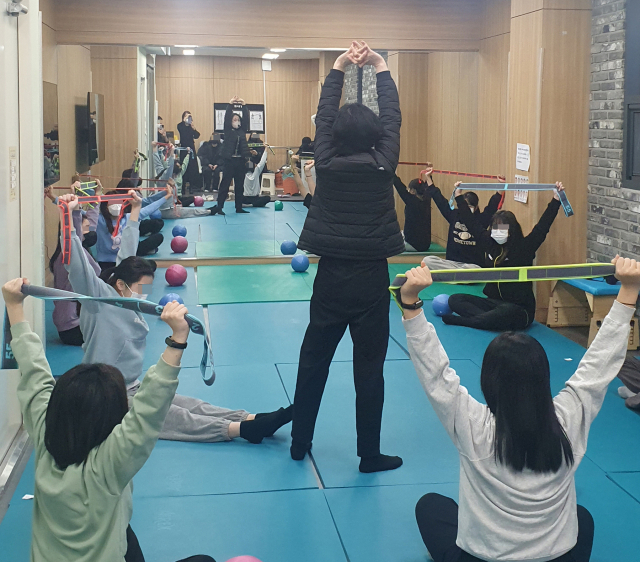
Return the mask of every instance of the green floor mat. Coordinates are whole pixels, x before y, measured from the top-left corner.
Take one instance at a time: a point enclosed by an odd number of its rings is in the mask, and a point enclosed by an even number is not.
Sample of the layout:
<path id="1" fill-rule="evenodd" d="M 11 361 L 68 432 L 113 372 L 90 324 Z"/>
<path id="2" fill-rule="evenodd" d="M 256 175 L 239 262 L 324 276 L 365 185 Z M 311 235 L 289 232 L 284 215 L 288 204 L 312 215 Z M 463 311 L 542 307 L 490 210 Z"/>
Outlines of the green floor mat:
<path id="1" fill-rule="evenodd" d="M 289 264 L 268 264 L 258 265 L 200 266 L 197 271 L 199 304 L 205 305 L 240 303 L 307 301 L 311 299 L 313 282 L 317 269 L 316 264 L 311 264 L 308 271 L 304 273 L 294 272 Z"/>
<path id="2" fill-rule="evenodd" d="M 440 294 L 446 294 L 450 295 L 459 293 L 475 295 L 483 297 L 484 284 L 455 284 L 435 283 L 420 293 L 420 297 L 424 300 L 429 300 Z M 419 263 L 414 264 L 389 264 L 389 271 L 391 281 L 397 274 L 404 274 L 408 270 L 419 265 Z"/>
<path id="3" fill-rule="evenodd" d="M 197 242 L 196 247 L 196 256 L 199 258 L 215 258 L 238 257 L 252 257 L 271 256 L 275 255 L 276 244 L 272 238 L 271 240 L 243 240 L 229 241 L 221 240 L 217 241 Z M 280 253 L 278 244 L 278 254 Z"/>

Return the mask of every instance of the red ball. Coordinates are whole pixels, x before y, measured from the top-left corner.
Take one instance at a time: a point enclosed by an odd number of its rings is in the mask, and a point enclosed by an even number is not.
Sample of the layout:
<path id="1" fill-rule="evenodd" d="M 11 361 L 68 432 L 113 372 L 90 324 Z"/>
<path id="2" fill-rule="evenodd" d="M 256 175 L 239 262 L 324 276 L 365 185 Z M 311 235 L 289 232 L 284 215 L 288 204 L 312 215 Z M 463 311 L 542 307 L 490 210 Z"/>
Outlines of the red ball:
<path id="1" fill-rule="evenodd" d="M 204 198 L 200 196 L 195 196 L 194 199 L 194 206 L 198 207 L 202 207 L 204 204 Z"/>
<path id="2" fill-rule="evenodd" d="M 167 283 L 171 286 L 182 286 L 187 279 L 187 270 L 182 266 L 178 264 L 174 264 L 167 269 L 165 276 Z"/>
<path id="3" fill-rule="evenodd" d="M 186 238 L 182 236 L 177 236 L 172 239 L 171 244 L 171 248 L 173 252 L 178 253 L 183 253 L 187 250 L 188 246 L 188 242 Z"/>

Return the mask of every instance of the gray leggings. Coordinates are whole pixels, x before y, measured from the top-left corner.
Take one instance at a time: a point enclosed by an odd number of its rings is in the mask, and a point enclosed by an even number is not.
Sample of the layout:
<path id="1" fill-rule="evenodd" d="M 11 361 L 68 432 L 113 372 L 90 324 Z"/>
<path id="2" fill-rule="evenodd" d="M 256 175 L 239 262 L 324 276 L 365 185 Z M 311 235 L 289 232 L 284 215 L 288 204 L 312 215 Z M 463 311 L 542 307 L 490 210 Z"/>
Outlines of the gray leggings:
<path id="1" fill-rule="evenodd" d="M 187 218 L 191 218 L 197 216 L 211 215 L 210 208 L 198 207 L 186 207 L 178 206 L 173 208 L 161 210 L 161 214 L 163 219 Z"/>
<path id="2" fill-rule="evenodd" d="M 160 434 L 160 439 L 178 441 L 203 442 L 218 442 L 231 440 L 228 434 L 228 429 L 231 422 L 244 422 L 250 413 L 243 410 L 231 410 L 215 406 L 198 399 L 179 395 L 175 395 L 166 418 L 164 426 Z M 131 399 L 137 389 L 129 392 L 129 406 L 131 406 Z"/>
<path id="3" fill-rule="evenodd" d="M 457 262 L 444 259 L 437 256 L 425 256 L 422 261 L 423 264 L 427 266 L 431 270 L 439 270 L 462 269 L 480 269 L 479 265 Z"/>

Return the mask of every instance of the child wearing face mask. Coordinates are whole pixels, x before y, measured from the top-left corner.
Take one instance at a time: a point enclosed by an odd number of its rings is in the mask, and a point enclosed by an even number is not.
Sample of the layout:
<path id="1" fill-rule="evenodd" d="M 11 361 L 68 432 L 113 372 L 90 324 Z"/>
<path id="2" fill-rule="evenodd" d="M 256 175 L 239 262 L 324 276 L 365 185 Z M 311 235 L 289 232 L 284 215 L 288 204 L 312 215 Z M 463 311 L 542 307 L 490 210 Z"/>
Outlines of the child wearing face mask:
<path id="1" fill-rule="evenodd" d="M 230 184 L 233 179 L 235 192 L 235 205 L 236 213 L 248 213 L 242 208 L 246 167 L 246 162 L 250 160 L 251 154 L 247 141 L 247 136 L 249 125 L 249 112 L 244 100 L 234 97 L 230 102 L 225 113 L 224 130 L 224 142 L 219 152 L 218 163 L 223 169 L 223 177 L 219 188 L 217 206 L 212 214 L 224 215 L 223 207 L 229 192 Z M 239 103 L 242 107 L 242 116 L 236 114 L 233 107 Z"/>
<path id="2" fill-rule="evenodd" d="M 443 315 L 443 321 L 447 324 L 458 325 L 493 331 L 509 331 L 526 329 L 534 321 L 536 305 L 532 282 L 512 283 L 497 283 L 486 283 L 484 293 L 487 298 L 464 294 L 450 295 L 449 306 L 455 314 Z M 554 193 L 553 198 L 537 224 L 527 236 L 523 235 L 522 229 L 514 214 L 509 211 L 499 211 L 494 216 L 489 230 L 484 230 L 476 224 L 467 222 L 471 213 L 463 195 L 459 195 L 456 199 L 462 220 L 468 224 L 472 224 L 472 231 L 485 255 L 485 268 L 508 267 L 521 267 L 532 266 L 537 252 L 544 241 L 558 213 L 560 202 L 558 194 Z M 557 191 L 564 190 L 562 182 L 556 182 Z"/>
<path id="3" fill-rule="evenodd" d="M 432 270 L 453 269 L 479 269 L 484 262 L 484 253 L 473 233 L 479 228 L 483 230 L 487 228 L 493 216 L 498 209 L 502 198 L 500 192 L 493 195 L 488 204 L 481 213 L 479 206 L 479 199 L 476 193 L 470 191 L 464 192 L 463 196 L 469 211 L 465 220 L 461 219 L 461 208 L 451 209 L 449 202 L 434 184 L 431 178 L 431 173 L 421 175 L 422 181 L 427 183 L 427 194 L 434 202 L 449 225 L 448 239 L 446 249 L 446 260 L 436 256 L 426 256 L 421 262 Z M 454 183 L 456 190 L 461 182 Z"/>
<path id="4" fill-rule="evenodd" d="M 133 397 L 139 388 L 149 327 L 143 315 L 137 312 L 90 301 L 84 301 L 80 313 L 80 325 L 84 338 L 82 363 L 105 363 L 118 368 L 124 376 L 129 400 Z M 279 428 L 291 421 L 292 407 L 282 408 L 274 412 L 253 415 L 243 410 L 231 410 L 215 406 L 194 398 L 176 395 L 169 409 L 160 438 L 170 440 L 205 442 L 228 441 L 237 437 L 241 437 L 253 443 L 260 443 L 264 437 L 272 436 Z M 106 270 L 98 277 L 87 259 L 75 230 L 71 232 L 71 254 L 70 264 L 66 266 L 73 291 L 93 297 L 122 297 L 146 299 L 156 271 L 156 262 L 135 256 L 138 243 L 138 218 L 142 200 L 132 191 L 132 214 L 122 234 L 122 243 L 117 256 L 116 267 Z M 70 194 L 62 197 L 72 211 L 78 207 L 77 199 Z"/>

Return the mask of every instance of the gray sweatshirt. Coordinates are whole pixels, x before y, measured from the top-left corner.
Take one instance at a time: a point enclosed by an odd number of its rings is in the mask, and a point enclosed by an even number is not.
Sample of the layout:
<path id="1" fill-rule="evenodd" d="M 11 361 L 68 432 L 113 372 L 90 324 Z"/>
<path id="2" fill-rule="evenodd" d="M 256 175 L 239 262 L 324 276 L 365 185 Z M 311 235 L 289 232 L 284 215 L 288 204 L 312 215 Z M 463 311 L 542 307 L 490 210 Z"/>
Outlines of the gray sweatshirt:
<path id="1" fill-rule="evenodd" d="M 576 546 L 578 530 L 574 474 L 585 453 L 590 426 L 601 407 L 609 383 L 616 377 L 625 358 L 631 319 L 635 310 L 615 302 L 596 337 L 580 363 L 577 370 L 554 400 L 556 414 L 572 445 L 575 462 L 570 467 L 563 464 L 557 473 L 537 474 L 527 469 L 520 473 L 496 462 L 494 455 L 495 420 L 489 409 L 471 397 L 452 368 L 432 324 L 428 322 L 422 312 L 415 318 L 404 321 L 411 358 L 423 387 L 433 407 L 459 452 L 460 464 L 459 508 L 457 546 L 483 560 L 545 562 L 561 556 Z"/>
<path id="2" fill-rule="evenodd" d="M 142 373 L 144 355 L 149 328 L 142 314 L 137 312 L 118 308 L 111 305 L 87 301 L 82 303 L 80 315 L 80 327 L 84 337 L 83 348 L 84 352 L 83 363 L 105 363 L 116 367 L 122 372 L 128 389 L 136 389 L 140 383 L 138 379 Z M 75 230 L 71 231 L 71 255 L 70 264 L 65 266 L 73 291 L 84 295 L 100 297 L 116 297 L 120 296 L 115 289 L 100 279 L 89 262 Z M 129 220 L 122 233 L 122 240 L 117 259 L 117 265 L 125 258 L 136 255 L 139 238 L 139 225 L 137 221 Z"/>

